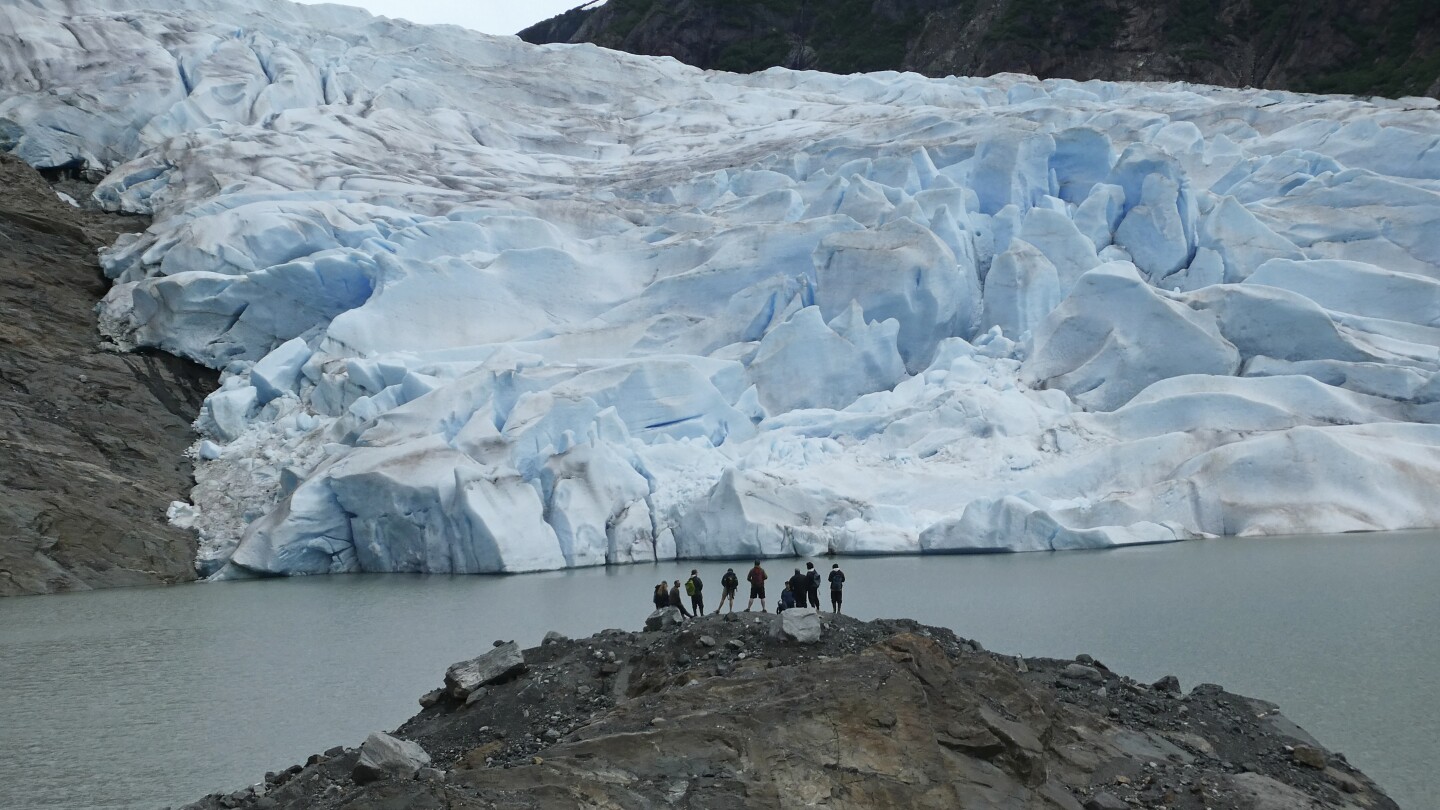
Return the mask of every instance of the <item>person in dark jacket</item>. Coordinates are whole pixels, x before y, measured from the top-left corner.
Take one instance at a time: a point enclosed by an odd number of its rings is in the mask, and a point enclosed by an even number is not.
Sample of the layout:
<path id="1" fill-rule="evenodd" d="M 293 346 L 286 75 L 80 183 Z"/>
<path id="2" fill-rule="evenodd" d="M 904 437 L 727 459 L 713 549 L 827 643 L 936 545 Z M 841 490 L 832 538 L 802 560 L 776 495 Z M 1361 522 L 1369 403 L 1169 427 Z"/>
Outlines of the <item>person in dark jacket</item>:
<path id="1" fill-rule="evenodd" d="M 653 600 L 654 605 L 657 610 L 668 607 L 670 602 L 667 584 L 663 581 L 656 586 L 654 591 Z"/>
<path id="2" fill-rule="evenodd" d="M 795 601 L 797 607 L 804 607 L 806 603 L 806 596 L 807 580 L 805 576 L 799 568 L 795 568 L 793 573 L 787 583 L 794 597 Z"/>
<path id="3" fill-rule="evenodd" d="M 720 603 L 715 612 L 716 616 L 720 613 L 720 609 L 729 601 L 730 613 L 734 612 L 733 607 L 735 594 L 738 588 L 739 580 L 732 567 L 727 569 L 726 573 L 721 577 L 722 593 Z"/>
<path id="4" fill-rule="evenodd" d="M 684 606 L 681 595 L 682 594 L 681 581 L 677 579 L 674 582 L 669 594 L 669 606 L 679 609 L 683 617 L 690 618 L 692 615 Z"/>
<path id="5" fill-rule="evenodd" d="M 821 581 L 820 573 L 814 566 L 813 562 L 806 562 L 806 589 L 805 593 L 808 598 L 808 606 L 814 608 L 818 614 L 821 606 L 818 595 Z"/>
<path id="6" fill-rule="evenodd" d="M 844 573 L 840 568 L 838 564 L 832 564 L 832 568 L 829 574 L 830 589 L 830 595 L 832 606 L 832 612 L 839 614 L 841 610 L 843 591 L 842 591 L 846 578 Z"/>
<path id="7" fill-rule="evenodd" d="M 690 596 L 691 608 L 694 616 L 700 616 L 704 615 L 703 591 L 703 583 L 701 579 L 698 575 L 698 569 L 692 569 L 691 576 L 686 582 L 686 592 Z"/>
<path id="8" fill-rule="evenodd" d="M 756 560 L 752 569 L 747 575 L 747 580 L 750 584 L 750 597 L 745 610 L 749 611 L 756 597 L 760 600 L 762 612 L 768 612 L 765 607 L 765 582 L 768 576 L 761 566 L 760 561 Z"/>

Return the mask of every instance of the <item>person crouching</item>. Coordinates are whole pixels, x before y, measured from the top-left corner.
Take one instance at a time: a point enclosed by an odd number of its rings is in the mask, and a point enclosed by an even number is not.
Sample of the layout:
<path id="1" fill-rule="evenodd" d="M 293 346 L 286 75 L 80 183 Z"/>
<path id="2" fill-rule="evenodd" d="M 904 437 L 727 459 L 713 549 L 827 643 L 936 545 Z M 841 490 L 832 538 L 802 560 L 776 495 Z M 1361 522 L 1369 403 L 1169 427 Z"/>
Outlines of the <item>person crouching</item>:
<path id="1" fill-rule="evenodd" d="M 798 605 L 794 592 L 790 584 L 786 581 L 779 598 L 779 603 L 777 606 L 777 613 L 785 612 L 785 610 L 794 608 Z"/>

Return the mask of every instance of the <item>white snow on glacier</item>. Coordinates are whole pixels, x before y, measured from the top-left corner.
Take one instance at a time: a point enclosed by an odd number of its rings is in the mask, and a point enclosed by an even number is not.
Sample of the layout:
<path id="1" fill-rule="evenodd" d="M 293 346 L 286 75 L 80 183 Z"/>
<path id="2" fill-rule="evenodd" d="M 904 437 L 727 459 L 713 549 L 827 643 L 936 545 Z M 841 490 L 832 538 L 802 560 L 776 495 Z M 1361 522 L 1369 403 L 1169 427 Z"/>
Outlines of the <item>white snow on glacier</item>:
<path id="1" fill-rule="evenodd" d="M 584 46 L 534 46 L 451 27 L 414 26 L 335 6 L 176 0 L 23 0 L 0 6 L 0 144 L 39 166 L 79 162 L 108 173 L 95 195 L 105 205 L 154 217 L 146 233 L 124 238 L 102 257 L 115 286 L 102 305 L 102 326 L 122 345 L 160 347 L 223 370 L 223 386 L 204 405 L 193 504 L 175 504 L 171 518 L 200 532 L 202 570 L 221 576 L 369 571 L 517 571 L 665 558 L 1091 548 L 1197 537 L 1440 526 L 1440 110 L 1432 100 L 1366 100 L 1196 86 L 788 72 L 735 76 Z"/>

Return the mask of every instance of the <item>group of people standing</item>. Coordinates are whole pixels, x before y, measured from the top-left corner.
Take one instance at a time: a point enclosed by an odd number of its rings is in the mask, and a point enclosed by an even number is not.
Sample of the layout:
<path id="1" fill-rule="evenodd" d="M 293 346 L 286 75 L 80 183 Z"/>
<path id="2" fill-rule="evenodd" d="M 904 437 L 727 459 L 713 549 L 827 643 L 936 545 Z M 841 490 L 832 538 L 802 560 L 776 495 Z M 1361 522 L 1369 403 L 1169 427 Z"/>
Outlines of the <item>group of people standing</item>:
<path id="1" fill-rule="evenodd" d="M 777 604 L 777 613 L 789 609 L 813 607 L 818 614 L 820 607 L 819 591 L 822 581 L 821 575 L 812 562 L 807 562 L 803 573 L 798 567 L 784 585 Z M 692 569 L 690 577 L 683 583 L 684 593 L 689 596 L 690 608 L 686 608 L 681 596 L 682 580 L 674 580 L 673 587 L 662 581 L 655 588 L 653 601 L 656 608 L 675 607 L 687 618 L 704 614 L 703 582 L 696 569 Z M 761 611 L 766 613 L 766 583 L 768 575 L 757 559 L 745 578 L 750 586 L 750 596 L 745 611 L 750 611 L 757 598 L 760 603 Z M 718 615 L 728 602 L 730 614 L 734 612 L 734 598 L 739 586 L 739 579 L 733 568 L 728 568 L 721 578 L 722 595 L 714 614 Z M 843 600 L 843 588 L 846 577 L 838 564 L 833 564 L 828 576 L 832 613 L 840 614 Z"/>

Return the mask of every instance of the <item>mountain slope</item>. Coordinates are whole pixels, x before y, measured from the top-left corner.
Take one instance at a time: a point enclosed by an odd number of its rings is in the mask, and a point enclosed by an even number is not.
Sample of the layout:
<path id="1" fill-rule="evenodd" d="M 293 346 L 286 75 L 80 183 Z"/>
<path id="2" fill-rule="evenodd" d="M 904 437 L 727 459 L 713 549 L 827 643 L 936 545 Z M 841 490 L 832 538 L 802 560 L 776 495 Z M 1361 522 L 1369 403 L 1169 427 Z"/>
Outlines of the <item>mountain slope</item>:
<path id="1" fill-rule="evenodd" d="M 193 441 L 189 426 L 213 383 L 214 373 L 164 353 L 128 355 L 101 349 L 93 308 L 106 288 L 94 250 L 146 221 L 80 210 L 63 203 L 32 168 L 0 153 L 0 275 L 0 312 L 0 413 L 0 596 L 193 580 L 194 537 L 167 523 L 165 513 L 168 503 L 184 498 L 192 482 L 184 450 Z"/>
<path id="2" fill-rule="evenodd" d="M 1389 96 L 1440 95 L 1440 4 L 1422 0 L 1384 0 L 1363 4 L 1326 0 L 1299 7 L 1277 0 L 1077 0 L 835 0 L 831 3 L 806 0 L 611 0 L 603 6 L 578 8 L 519 32 L 522 38 L 533 43 L 588 42 L 634 53 L 671 56 L 702 68 L 749 72 L 777 65 L 842 73 L 882 70 L 911 70 L 930 76 L 1024 73 L 1044 78 L 1187 81 L 1226 86 L 1251 86 L 1307 92 Z"/>

